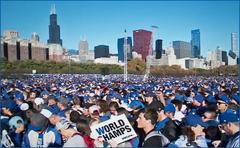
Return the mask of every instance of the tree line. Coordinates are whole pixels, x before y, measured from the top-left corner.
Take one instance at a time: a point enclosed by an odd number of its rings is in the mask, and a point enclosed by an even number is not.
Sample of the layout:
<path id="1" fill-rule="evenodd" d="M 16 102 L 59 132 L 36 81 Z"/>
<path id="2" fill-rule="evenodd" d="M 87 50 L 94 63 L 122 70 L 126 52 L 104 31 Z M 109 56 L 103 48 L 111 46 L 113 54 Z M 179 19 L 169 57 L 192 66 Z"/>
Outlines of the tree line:
<path id="1" fill-rule="evenodd" d="M 17 75 L 19 76 L 23 74 L 31 74 L 33 69 L 38 73 L 45 73 L 64 74 L 62 73 L 69 74 L 101 74 L 105 75 L 112 74 L 122 74 L 124 69 L 122 66 L 116 65 L 103 64 L 85 63 L 66 62 L 44 61 L 35 61 L 31 60 L 17 61 L 11 62 L 1 59 L 0 61 L 1 71 L 2 77 L 6 77 L 10 75 Z M 221 66 L 221 67 L 208 70 L 196 68 L 188 70 L 182 69 L 179 65 L 175 65 L 169 66 L 165 65 L 163 66 L 151 66 L 151 75 L 156 76 L 190 76 L 194 75 L 209 76 L 217 76 L 221 75 L 226 76 L 233 76 L 238 75 L 239 65 L 229 66 Z M 140 59 L 135 59 L 128 62 L 128 74 L 134 74 L 141 75 L 145 74 L 146 68 L 146 62 Z"/>

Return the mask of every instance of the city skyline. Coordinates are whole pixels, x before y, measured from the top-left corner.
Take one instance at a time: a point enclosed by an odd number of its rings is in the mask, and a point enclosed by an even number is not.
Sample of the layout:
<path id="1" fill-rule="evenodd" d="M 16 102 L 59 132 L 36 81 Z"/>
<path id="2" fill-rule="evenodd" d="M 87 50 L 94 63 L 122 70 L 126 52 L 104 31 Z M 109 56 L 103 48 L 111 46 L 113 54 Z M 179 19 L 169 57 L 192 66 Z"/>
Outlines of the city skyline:
<path id="1" fill-rule="evenodd" d="M 89 49 L 93 50 L 95 46 L 102 45 L 108 45 L 111 53 L 117 53 L 117 39 L 123 37 L 125 28 L 128 36 L 133 37 L 133 30 L 143 29 L 151 31 L 151 25 L 155 25 L 159 28 L 154 35 L 154 40 L 159 39 L 163 39 L 163 48 L 167 48 L 172 41 L 178 40 L 190 42 L 191 38 L 191 30 L 200 29 L 201 35 L 201 55 L 206 56 L 209 50 L 213 50 L 218 46 L 219 46 L 228 52 L 231 48 L 231 33 L 235 32 L 239 33 L 239 1 L 212 1 L 196 2 L 190 1 L 186 2 L 178 1 L 172 1 L 168 2 L 160 1 L 153 1 L 149 2 L 143 1 L 125 1 L 121 2 L 115 1 L 100 1 L 96 2 L 90 1 L 74 1 L 70 2 L 62 1 L 43 1 L 39 2 L 25 1 L 1 1 L 1 36 L 4 30 L 14 30 L 19 32 L 21 38 L 31 38 L 32 32 L 36 32 L 40 37 L 40 41 L 46 43 L 49 36 L 48 32 L 49 18 L 51 7 L 51 5 L 55 4 L 58 17 L 58 24 L 61 28 L 61 38 L 63 41 L 63 47 L 70 49 L 78 49 L 79 43 L 83 36 L 85 36 L 89 44 Z M 28 16 L 29 12 L 32 16 Z M 33 22 L 37 23 L 35 26 Z"/>

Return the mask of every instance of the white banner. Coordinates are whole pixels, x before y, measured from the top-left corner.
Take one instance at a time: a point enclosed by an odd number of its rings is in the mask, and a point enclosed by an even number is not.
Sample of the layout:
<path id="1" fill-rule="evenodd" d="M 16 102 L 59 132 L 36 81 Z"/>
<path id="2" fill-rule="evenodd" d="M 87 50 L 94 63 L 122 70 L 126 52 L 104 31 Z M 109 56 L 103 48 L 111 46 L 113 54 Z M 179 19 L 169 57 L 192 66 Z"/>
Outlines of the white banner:
<path id="1" fill-rule="evenodd" d="M 108 141 L 112 140 L 118 144 L 129 140 L 137 136 L 135 132 L 125 115 L 126 114 L 121 114 L 123 115 L 116 116 L 104 122 L 98 124 L 91 127 L 92 135 L 94 137 L 99 138 L 97 137 L 102 137 L 104 140 L 108 142 Z"/>

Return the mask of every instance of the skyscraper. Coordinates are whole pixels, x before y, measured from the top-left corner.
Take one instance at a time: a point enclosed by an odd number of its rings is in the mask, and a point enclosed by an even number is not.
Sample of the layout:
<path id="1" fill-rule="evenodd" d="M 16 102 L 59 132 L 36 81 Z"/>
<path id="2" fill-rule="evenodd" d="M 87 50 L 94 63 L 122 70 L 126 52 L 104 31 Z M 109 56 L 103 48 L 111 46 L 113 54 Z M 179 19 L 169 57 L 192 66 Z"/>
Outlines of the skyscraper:
<path id="1" fill-rule="evenodd" d="M 239 56 L 238 43 L 238 37 L 236 32 L 232 32 L 231 35 L 231 50 L 238 56 Z"/>
<path id="2" fill-rule="evenodd" d="M 50 18 L 49 33 L 49 38 L 48 43 L 51 43 L 58 44 L 62 45 L 62 39 L 60 39 L 60 27 L 57 23 L 57 17 L 56 12 L 55 5 L 54 5 L 51 10 L 50 14 Z"/>
<path id="3" fill-rule="evenodd" d="M 89 49 L 88 42 L 87 40 L 80 40 L 79 45 L 79 53 L 80 55 L 87 54 Z"/>
<path id="4" fill-rule="evenodd" d="M 119 38 L 117 43 L 118 45 L 118 61 L 120 61 L 124 62 L 124 38 Z M 127 43 L 129 47 L 128 49 L 130 50 L 127 52 L 128 56 L 128 60 L 132 59 L 132 38 L 130 37 L 127 38 Z"/>
<path id="5" fill-rule="evenodd" d="M 133 31 L 134 44 L 134 48 L 133 48 L 137 53 L 142 55 L 142 59 L 146 61 L 146 57 L 148 56 L 150 49 L 152 32 L 150 31 L 139 29 L 141 30 L 137 30 Z"/>
<path id="6" fill-rule="evenodd" d="M 177 59 L 189 57 L 191 57 L 191 46 L 189 42 L 179 41 L 173 41 L 173 46 L 175 54 Z"/>
<path id="7" fill-rule="evenodd" d="M 95 46 L 94 49 L 95 59 L 98 58 L 105 57 L 109 57 L 109 46 L 105 45 L 98 45 L 100 46 Z"/>
<path id="8" fill-rule="evenodd" d="M 162 56 L 162 41 L 163 40 L 160 39 L 156 40 L 156 44 L 155 45 L 156 47 L 155 46 L 156 55 L 156 59 L 160 59 Z"/>
<path id="9" fill-rule="evenodd" d="M 225 65 L 228 65 L 228 60 L 227 51 L 222 51 L 222 62 L 225 62 Z"/>
<path id="10" fill-rule="evenodd" d="M 192 56 L 195 57 L 200 57 L 201 52 L 200 39 L 200 30 L 198 29 L 194 30 L 192 30 L 191 33 L 191 48 Z"/>

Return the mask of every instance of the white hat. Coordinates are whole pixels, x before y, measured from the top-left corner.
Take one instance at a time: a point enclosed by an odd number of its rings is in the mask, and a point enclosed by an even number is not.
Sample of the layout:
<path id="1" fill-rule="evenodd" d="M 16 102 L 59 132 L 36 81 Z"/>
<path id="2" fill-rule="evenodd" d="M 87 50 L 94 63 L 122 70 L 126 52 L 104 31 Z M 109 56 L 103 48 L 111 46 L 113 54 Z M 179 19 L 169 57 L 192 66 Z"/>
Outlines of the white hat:
<path id="1" fill-rule="evenodd" d="M 46 117 L 47 118 L 49 118 L 52 114 L 52 112 L 47 109 L 42 109 L 40 113 Z"/>
<path id="2" fill-rule="evenodd" d="M 90 93 L 89 95 L 90 97 L 94 97 L 96 95 L 94 93 Z"/>
<path id="3" fill-rule="evenodd" d="M 44 104 L 44 100 L 41 98 L 35 98 L 34 102 L 35 102 L 36 105 Z"/>
<path id="4" fill-rule="evenodd" d="M 63 128 L 64 129 L 68 129 L 71 125 L 71 123 L 67 120 L 64 118 L 63 118 L 58 122 L 57 123 L 55 127 L 58 131 L 59 130 Z"/>
<path id="5" fill-rule="evenodd" d="M 93 105 L 89 107 L 89 111 L 91 115 L 92 113 L 93 115 L 94 111 L 98 111 L 99 113 L 100 107 L 96 105 Z"/>
<path id="6" fill-rule="evenodd" d="M 23 111 L 25 111 L 29 109 L 29 105 L 26 103 L 24 103 L 20 105 L 20 109 Z"/>

